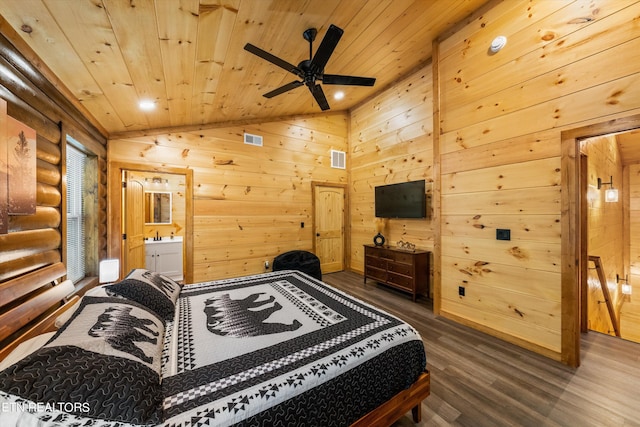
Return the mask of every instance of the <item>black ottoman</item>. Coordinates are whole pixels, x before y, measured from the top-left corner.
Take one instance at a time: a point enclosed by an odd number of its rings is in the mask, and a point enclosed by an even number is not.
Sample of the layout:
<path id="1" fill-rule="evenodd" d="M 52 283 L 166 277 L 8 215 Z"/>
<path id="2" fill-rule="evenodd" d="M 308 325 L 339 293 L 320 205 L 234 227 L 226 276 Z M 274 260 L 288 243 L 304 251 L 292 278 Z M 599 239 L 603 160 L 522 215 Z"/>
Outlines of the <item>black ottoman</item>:
<path id="1" fill-rule="evenodd" d="M 273 271 L 290 270 L 296 270 L 301 271 L 319 280 L 322 280 L 322 273 L 319 258 L 311 252 L 299 250 L 295 250 L 281 254 L 274 258 L 273 265 Z"/>

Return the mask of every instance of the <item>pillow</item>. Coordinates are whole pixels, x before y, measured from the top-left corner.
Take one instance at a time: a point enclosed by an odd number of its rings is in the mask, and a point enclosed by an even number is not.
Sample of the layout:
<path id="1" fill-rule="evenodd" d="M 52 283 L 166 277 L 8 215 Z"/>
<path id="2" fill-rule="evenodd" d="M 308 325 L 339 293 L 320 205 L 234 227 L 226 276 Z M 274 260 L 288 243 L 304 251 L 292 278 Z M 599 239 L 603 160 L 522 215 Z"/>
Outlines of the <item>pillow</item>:
<path id="1" fill-rule="evenodd" d="M 65 323 L 45 345 L 0 373 L 0 391 L 51 407 L 79 416 L 137 424 L 156 424 L 160 422 L 162 398 L 160 370 L 164 333 L 164 322 L 156 313 L 135 302 L 123 299 L 85 296 L 69 321 Z"/>
<path id="2" fill-rule="evenodd" d="M 181 286 L 172 280 L 160 274 L 144 269 L 134 269 L 120 282 L 110 285 L 103 286 L 108 291 L 144 305 L 155 312 L 166 321 L 173 320 L 175 312 L 175 303 L 181 290 Z"/>
<path id="3" fill-rule="evenodd" d="M 52 338 L 55 332 L 50 332 L 38 335 L 25 341 L 20 344 L 0 362 L 0 371 L 5 369 L 32 353 L 44 345 L 48 340 Z"/>
<path id="4" fill-rule="evenodd" d="M 54 323 L 55 328 L 59 329 L 61 327 L 71 318 L 75 311 L 79 306 L 79 302 L 76 302 L 73 307 L 68 309 L 57 317 Z M 103 297 L 108 296 L 115 296 L 109 294 L 103 286 L 99 286 L 92 288 L 85 293 L 84 296 L 99 296 Z"/>

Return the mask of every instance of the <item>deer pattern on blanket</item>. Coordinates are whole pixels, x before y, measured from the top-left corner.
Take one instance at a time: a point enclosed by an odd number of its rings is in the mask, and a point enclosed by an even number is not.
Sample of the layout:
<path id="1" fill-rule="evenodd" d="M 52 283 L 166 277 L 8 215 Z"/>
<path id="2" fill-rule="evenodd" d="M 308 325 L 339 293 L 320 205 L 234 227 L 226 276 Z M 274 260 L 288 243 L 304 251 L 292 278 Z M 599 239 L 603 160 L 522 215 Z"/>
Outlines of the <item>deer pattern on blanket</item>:
<path id="1" fill-rule="evenodd" d="M 231 299 L 230 295 L 226 294 L 206 300 L 204 311 L 207 317 L 207 329 L 214 334 L 230 337 L 251 337 L 297 330 L 303 325 L 297 320 L 293 320 L 292 324 L 264 322 L 275 312 L 283 308 L 277 301 L 270 307 L 263 307 L 274 302 L 275 297 L 271 296 L 266 300 L 257 301 L 263 293 L 254 293 L 243 299 Z"/>
<path id="2" fill-rule="evenodd" d="M 91 337 L 102 337 L 114 349 L 120 351 L 125 352 L 149 364 L 153 363 L 153 358 L 146 355 L 135 343 L 138 342 L 147 342 L 155 345 L 159 336 L 159 332 L 153 330 L 147 325 L 155 325 L 151 319 L 139 318 L 131 314 L 132 307 L 110 307 L 98 316 L 98 320 L 91 328 L 88 333 Z"/>

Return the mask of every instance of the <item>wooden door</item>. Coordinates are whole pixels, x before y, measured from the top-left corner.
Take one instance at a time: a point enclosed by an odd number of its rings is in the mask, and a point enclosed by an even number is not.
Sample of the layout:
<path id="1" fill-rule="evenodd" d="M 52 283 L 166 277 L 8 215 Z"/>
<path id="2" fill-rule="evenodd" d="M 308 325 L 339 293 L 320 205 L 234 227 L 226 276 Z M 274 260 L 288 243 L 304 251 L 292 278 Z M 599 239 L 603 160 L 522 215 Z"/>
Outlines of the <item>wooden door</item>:
<path id="1" fill-rule="evenodd" d="M 320 260 L 322 272 L 327 273 L 335 272 L 344 270 L 344 259 L 345 237 L 344 238 L 345 190 L 343 187 L 316 185 L 314 188 L 314 230 L 315 236 L 314 243 L 315 253 Z"/>
<path id="2" fill-rule="evenodd" d="M 124 266 L 124 275 L 128 274 L 132 269 L 139 268 L 145 268 L 144 223 L 144 188 L 141 182 L 131 179 L 131 173 L 128 171 L 124 171 L 124 179 L 125 185 L 123 189 L 124 194 L 123 219 L 124 224 L 123 255 L 122 265 Z"/>

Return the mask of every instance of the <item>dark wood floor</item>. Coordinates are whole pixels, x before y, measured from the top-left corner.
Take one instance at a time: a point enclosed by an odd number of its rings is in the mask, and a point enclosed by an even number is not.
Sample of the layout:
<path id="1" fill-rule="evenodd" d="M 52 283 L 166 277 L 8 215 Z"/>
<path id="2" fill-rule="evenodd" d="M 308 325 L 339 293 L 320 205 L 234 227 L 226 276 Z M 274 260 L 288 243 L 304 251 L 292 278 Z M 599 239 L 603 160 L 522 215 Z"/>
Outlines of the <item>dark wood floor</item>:
<path id="1" fill-rule="evenodd" d="M 413 303 L 408 296 L 368 280 L 364 286 L 362 276 L 350 271 L 323 275 L 324 281 L 405 320 L 419 331 L 425 344 L 428 368 L 431 374 L 431 395 L 422 403 L 422 426 L 640 426 L 640 345 L 594 332 L 583 335 L 581 350 L 581 365 L 576 371 L 549 359 L 443 318 L 435 318 L 429 300 L 425 299 Z M 408 414 L 393 427 L 413 426 L 412 418 Z"/>

